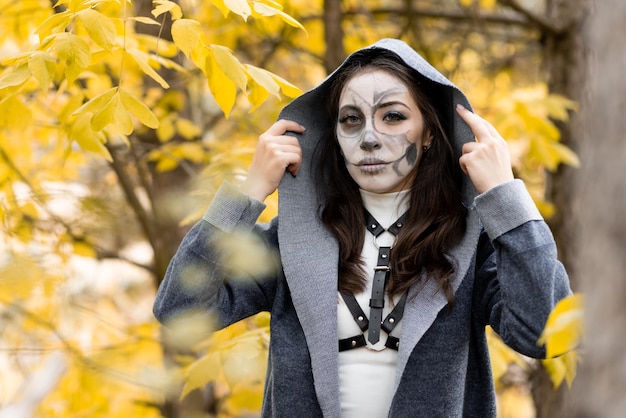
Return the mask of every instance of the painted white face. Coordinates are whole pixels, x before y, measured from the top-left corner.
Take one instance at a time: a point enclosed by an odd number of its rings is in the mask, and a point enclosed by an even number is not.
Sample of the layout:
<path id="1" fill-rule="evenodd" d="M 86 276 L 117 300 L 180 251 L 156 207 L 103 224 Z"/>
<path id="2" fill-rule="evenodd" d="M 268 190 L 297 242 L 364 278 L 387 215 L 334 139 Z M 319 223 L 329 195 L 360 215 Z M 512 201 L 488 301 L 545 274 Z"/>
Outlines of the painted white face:
<path id="1" fill-rule="evenodd" d="M 389 72 L 379 69 L 365 71 L 356 75 L 348 81 L 341 93 L 336 131 L 338 142 L 349 173 L 361 189 L 375 193 L 384 193 L 400 191 L 409 187 L 408 175 L 419 162 L 424 136 L 423 117 L 407 86 Z"/>

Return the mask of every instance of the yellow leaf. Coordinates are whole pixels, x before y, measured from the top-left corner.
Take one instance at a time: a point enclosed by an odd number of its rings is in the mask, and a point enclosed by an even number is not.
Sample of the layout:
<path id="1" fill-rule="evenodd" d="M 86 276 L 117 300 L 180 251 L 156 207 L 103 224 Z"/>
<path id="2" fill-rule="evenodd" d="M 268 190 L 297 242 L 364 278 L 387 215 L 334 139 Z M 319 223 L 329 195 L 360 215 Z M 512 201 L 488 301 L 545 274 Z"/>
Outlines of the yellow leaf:
<path id="1" fill-rule="evenodd" d="M 234 81 L 237 87 L 243 91 L 246 89 L 247 79 L 244 69 L 244 67 L 233 54 L 231 50 L 223 46 L 217 45 L 209 45 L 209 48 L 213 54 L 216 62 L 224 74 Z"/>
<path id="2" fill-rule="evenodd" d="M 244 340 L 228 349 L 223 351 L 222 356 L 223 359 L 222 370 L 226 382 L 232 387 L 243 381 L 263 381 L 266 371 L 267 360 L 265 347 L 262 344 L 261 338 L 257 337 L 256 339 Z"/>
<path id="3" fill-rule="evenodd" d="M 183 399 L 193 390 L 204 386 L 218 377 L 221 367 L 220 352 L 215 353 L 210 353 L 202 357 L 186 368 L 184 376 L 185 383 L 179 399 Z"/>
<path id="4" fill-rule="evenodd" d="M 176 118 L 176 129 L 179 134 L 184 138 L 190 140 L 199 137 L 202 133 L 201 129 L 188 119 L 184 118 Z"/>
<path id="5" fill-rule="evenodd" d="M 576 153 L 566 146 L 560 143 L 552 144 L 553 149 L 558 157 L 559 163 L 569 165 L 575 167 L 580 167 L 580 161 Z"/>
<path id="6" fill-rule="evenodd" d="M 56 63 L 54 59 L 50 54 L 43 52 L 34 52 L 29 58 L 28 63 L 28 67 L 31 73 L 38 81 L 42 88 L 48 89 L 55 72 L 56 67 Z"/>
<path id="7" fill-rule="evenodd" d="M 459 0 L 460 5 L 464 7 L 470 7 L 474 2 L 474 0 Z"/>
<path id="8" fill-rule="evenodd" d="M 278 8 L 261 2 L 255 1 L 253 3 L 255 12 L 263 16 L 273 16 L 278 15 L 283 21 L 292 26 L 306 31 L 302 24 L 295 19 Z"/>
<path id="9" fill-rule="evenodd" d="M 225 18 L 229 16 L 230 10 L 226 5 L 223 0 L 211 0 L 211 3 L 219 9 L 222 13 L 224 17 Z"/>
<path id="10" fill-rule="evenodd" d="M 248 83 L 249 88 L 248 99 L 252 105 L 251 112 L 265 102 L 271 93 L 279 99 L 280 99 L 280 87 L 276 81 L 273 74 L 266 70 L 247 64 L 245 67 L 247 72 L 251 79 Z"/>
<path id="11" fill-rule="evenodd" d="M 548 113 L 550 117 L 557 120 L 566 121 L 569 119 L 569 115 L 568 110 L 578 110 L 578 106 L 576 102 L 568 99 L 562 95 L 554 94 L 550 94 L 545 98 L 545 103 Z"/>
<path id="12" fill-rule="evenodd" d="M 71 114 L 75 116 L 83 113 L 94 113 L 101 110 L 104 105 L 110 101 L 112 97 L 116 94 L 118 87 L 114 87 L 108 90 L 107 90 L 95 97 L 90 100 L 84 104 Z"/>
<path id="13" fill-rule="evenodd" d="M 120 95 L 122 103 L 128 112 L 139 120 L 143 124 L 150 128 L 155 129 L 159 126 L 159 121 L 155 114 L 143 103 L 135 97 L 124 90 L 120 88 Z"/>
<path id="14" fill-rule="evenodd" d="M 172 38 L 176 46 L 188 57 L 189 57 L 194 49 L 201 45 L 202 33 L 201 25 L 198 21 L 189 19 L 180 19 L 173 22 L 171 29 Z"/>
<path id="15" fill-rule="evenodd" d="M 224 0 L 224 3 L 227 8 L 234 13 L 241 16 L 247 22 L 247 18 L 251 15 L 251 9 L 249 5 L 247 0 Z"/>
<path id="16" fill-rule="evenodd" d="M 156 131 L 157 137 L 161 142 L 165 142 L 172 138 L 175 135 L 176 131 L 171 117 L 167 117 L 162 119 Z"/>
<path id="17" fill-rule="evenodd" d="M 83 104 L 84 96 L 81 91 L 80 93 L 76 93 L 71 95 L 69 99 L 65 105 L 58 114 L 58 118 L 61 123 L 67 124 L 70 122 L 69 119 L 76 110 Z"/>
<path id="18" fill-rule="evenodd" d="M 63 32 L 65 29 L 71 22 L 73 18 L 73 14 L 68 10 L 62 12 L 53 14 L 40 24 L 35 33 L 39 35 L 40 43 L 51 34 Z"/>
<path id="19" fill-rule="evenodd" d="M 133 21 L 136 21 L 140 23 L 151 25 L 161 26 L 161 23 L 153 19 L 147 17 L 141 16 L 133 16 L 126 19 Z"/>
<path id="20" fill-rule="evenodd" d="M 11 71 L 5 72 L 0 78 L 0 90 L 9 87 L 17 86 L 25 82 L 29 77 L 31 73 L 30 72 L 27 64 L 22 64 L 15 69 Z"/>
<path id="21" fill-rule="evenodd" d="M 130 48 L 125 51 L 138 65 L 143 72 L 154 80 L 158 83 L 164 88 L 169 88 L 169 84 L 151 67 L 150 63 L 150 56 L 146 52 L 138 50 L 139 49 Z"/>
<path id="22" fill-rule="evenodd" d="M 259 411 L 261 410 L 263 397 L 263 381 L 248 381 L 240 382 L 237 386 L 233 388 L 232 393 L 225 401 L 225 407 L 232 416 L 246 416 L 252 412 Z"/>
<path id="23" fill-rule="evenodd" d="M 171 12 L 172 20 L 176 20 L 182 18 L 182 11 L 179 5 L 171 1 L 165 0 L 153 0 L 153 2 L 156 6 L 151 12 L 154 17 L 157 17 L 166 12 Z"/>
<path id="24" fill-rule="evenodd" d="M 25 104 L 19 96 L 12 95 L 0 101 L 0 126 L 6 129 L 17 132 L 22 132 L 26 126 L 28 126 L 32 117 L 32 110 Z"/>
<path id="25" fill-rule="evenodd" d="M 103 14 L 92 8 L 88 8 L 78 13 L 78 18 L 82 23 L 90 38 L 97 44 L 107 51 L 111 50 L 115 44 L 116 30 L 115 25 L 111 19 Z"/>
<path id="26" fill-rule="evenodd" d="M 75 120 L 71 127 L 68 135 L 70 140 L 75 140 L 83 150 L 95 153 L 96 154 L 107 159 L 108 161 L 112 161 L 112 157 L 107 149 L 104 145 L 106 138 L 101 132 L 97 132 L 92 129 L 90 119 L 92 114 L 88 113 L 81 113 Z"/>
<path id="27" fill-rule="evenodd" d="M 196 141 L 194 142 L 185 142 L 174 145 L 169 148 L 170 153 L 181 160 L 188 160 L 197 163 L 201 163 L 204 159 L 205 155 L 205 151 L 201 143 Z"/>
<path id="28" fill-rule="evenodd" d="M 544 329 L 538 341 L 538 345 L 545 345 L 547 357 L 553 357 L 561 355 L 575 349 L 580 343 L 583 333 L 583 304 L 584 302 L 582 294 L 573 294 L 559 301 L 549 316 Z"/>
<path id="29" fill-rule="evenodd" d="M 114 122 L 117 102 L 119 97 L 116 90 L 115 94 L 110 98 L 108 102 L 104 103 L 101 109 L 95 112 L 91 118 L 91 126 L 94 131 L 99 131 L 103 130 L 106 126 Z"/>
<path id="30" fill-rule="evenodd" d="M 578 355 L 576 351 L 571 351 L 561 356 L 555 358 L 542 360 L 542 362 L 552 382 L 555 389 L 559 387 L 564 379 L 570 387 L 576 375 L 577 371 Z"/>
<path id="31" fill-rule="evenodd" d="M 268 71 L 261 68 L 246 64 L 245 67 L 247 74 L 257 83 L 264 89 L 269 93 L 280 99 L 280 87 L 276 81 L 275 81 L 272 73 Z"/>
<path id="32" fill-rule="evenodd" d="M 280 87 L 281 91 L 285 96 L 289 97 L 294 98 L 302 94 L 302 91 L 297 87 L 275 74 L 272 73 L 271 75 L 274 80 Z"/>
<path id="33" fill-rule="evenodd" d="M 72 243 L 73 250 L 73 254 L 85 257 L 94 258 L 96 257 L 96 253 L 93 247 L 85 242 L 76 242 L 76 241 Z"/>
<path id="34" fill-rule="evenodd" d="M 4 301 L 11 301 L 28 297 L 37 284 L 38 279 L 43 278 L 44 274 L 42 270 L 32 258 L 24 255 L 18 255 L 11 257 L 4 257 L 4 264 L 0 266 L 0 298 Z"/>
<path id="35" fill-rule="evenodd" d="M 133 123 L 128 110 L 124 105 L 121 98 L 121 94 L 117 94 L 114 98 L 114 110 L 113 125 L 126 136 L 130 135 L 134 129 Z"/>
<path id="36" fill-rule="evenodd" d="M 205 62 L 204 71 L 207 76 L 210 90 L 215 100 L 222 110 L 227 118 L 235 102 L 237 91 L 236 85 L 220 68 L 215 59 L 214 54 L 211 53 L 207 55 Z"/>
<path id="37" fill-rule="evenodd" d="M 495 333 L 491 327 L 487 327 L 486 330 L 487 339 L 489 347 L 489 351 L 492 367 L 493 378 L 497 382 L 499 378 L 503 376 L 508 369 L 509 364 L 517 364 L 526 368 L 526 364 L 519 354 L 505 344 L 499 336 Z"/>
<path id="38" fill-rule="evenodd" d="M 60 59 L 66 64 L 65 75 L 68 81 L 68 84 L 72 84 L 84 69 L 89 65 L 91 57 L 89 46 L 85 40 L 71 33 L 61 33 L 55 36 L 54 45 L 55 49 Z"/>
<path id="39" fill-rule="evenodd" d="M 483 8 L 490 10 L 494 9 L 494 8 L 496 4 L 496 0 L 480 0 L 480 6 Z"/>

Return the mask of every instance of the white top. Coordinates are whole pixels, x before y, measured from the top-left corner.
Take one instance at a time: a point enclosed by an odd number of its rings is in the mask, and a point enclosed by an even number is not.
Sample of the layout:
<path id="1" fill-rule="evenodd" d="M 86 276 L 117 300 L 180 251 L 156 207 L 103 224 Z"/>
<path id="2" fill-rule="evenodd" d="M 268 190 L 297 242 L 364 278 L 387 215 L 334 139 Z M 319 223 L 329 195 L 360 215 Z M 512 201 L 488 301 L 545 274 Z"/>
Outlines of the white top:
<path id="1" fill-rule="evenodd" d="M 374 345 L 367 341 L 367 346 L 345 351 L 339 353 L 339 374 L 341 413 L 342 418 L 370 418 L 387 417 L 393 394 L 396 370 L 397 351 L 383 347 L 388 335 L 381 329 L 381 340 Z M 384 194 L 376 194 L 360 190 L 364 205 L 385 230 L 402 215 L 408 207 L 408 191 Z M 366 275 L 367 281 L 365 290 L 354 296 L 369 319 L 369 303 L 375 267 L 377 263 L 378 249 L 370 232 L 366 230 L 362 256 L 366 266 Z M 338 293 L 338 338 L 342 339 L 361 334 L 361 330 L 355 322 L 342 297 Z M 376 239 L 377 246 L 393 246 L 395 236 L 386 231 Z M 383 311 L 383 319 L 389 314 L 399 299 L 398 297 L 391 301 L 387 298 Z M 401 322 L 392 330 L 392 335 L 399 337 L 401 329 Z M 367 329 L 364 334 L 367 340 Z"/>

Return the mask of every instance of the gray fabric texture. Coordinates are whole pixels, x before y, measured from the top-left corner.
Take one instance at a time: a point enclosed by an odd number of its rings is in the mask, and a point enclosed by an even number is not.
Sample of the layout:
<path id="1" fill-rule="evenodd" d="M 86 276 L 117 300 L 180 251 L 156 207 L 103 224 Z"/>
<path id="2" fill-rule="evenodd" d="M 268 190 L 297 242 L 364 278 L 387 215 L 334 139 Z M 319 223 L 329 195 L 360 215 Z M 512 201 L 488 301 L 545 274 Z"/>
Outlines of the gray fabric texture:
<path id="1" fill-rule="evenodd" d="M 279 187 L 279 216 L 268 225 L 254 225 L 264 205 L 238 192 L 234 186 L 226 184 L 221 188 L 204 217 L 186 236 L 171 263 L 154 304 L 155 317 L 165 323 L 188 309 L 216 314 L 222 327 L 261 311 L 271 312 L 271 342 L 262 416 L 340 417 L 337 339 L 337 278 L 338 244 L 319 219 L 317 197 L 311 174 L 311 155 L 327 123 L 323 105 L 333 73 L 317 87 L 296 99 L 282 111 L 280 117 L 294 120 L 307 128 L 305 134 L 297 135 L 303 151 L 303 162 L 298 176 L 285 175 Z M 567 276 L 557 257 L 553 239 L 521 181 L 517 180 L 501 185 L 478 197 L 470 180 L 465 178 L 462 196 L 468 209 L 466 234 L 458 245 L 447 252 L 457 265 L 453 283 L 455 302 L 451 307 L 432 281 L 410 290 L 402 325 L 394 396 L 389 417 L 495 417 L 495 398 L 484 327 L 490 324 L 510 346 L 528 356 L 541 357 L 546 353 L 536 343 L 549 313 L 557 301 L 570 293 Z M 280 253 L 280 265 L 273 274 L 232 277 L 221 264 L 219 250 L 213 243 L 216 236 L 234 230 L 251 231 L 261 237 L 267 246 Z M 466 97 L 449 81 L 402 41 L 383 40 L 371 47 L 389 49 L 422 74 L 450 90 L 452 105 L 459 103 L 471 109 Z M 454 147 L 459 157 L 463 143 L 474 140 L 470 128 L 454 113 Z M 184 287 L 186 282 L 197 284 L 194 288 Z"/>

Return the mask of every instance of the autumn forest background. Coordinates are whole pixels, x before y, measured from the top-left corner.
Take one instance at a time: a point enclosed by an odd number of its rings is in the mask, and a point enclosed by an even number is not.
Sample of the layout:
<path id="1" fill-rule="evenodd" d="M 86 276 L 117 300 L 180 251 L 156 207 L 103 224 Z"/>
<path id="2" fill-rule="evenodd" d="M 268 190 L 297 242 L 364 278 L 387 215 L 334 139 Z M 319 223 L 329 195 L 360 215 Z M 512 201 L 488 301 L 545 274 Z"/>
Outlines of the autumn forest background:
<path id="1" fill-rule="evenodd" d="M 212 334 L 211 325 L 188 318 L 163 329 L 153 318 L 151 308 L 157 286 L 185 231 L 199 218 L 222 180 L 241 181 L 249 165 L 258 135 L 267 129 L 287 102 L 318 83 L 352 51 L 387 36 L 405 40 L 461 88 L 479 114 L 491 121 L 510 145 L 515 172 L 526 184 L 556 236 L 560 257 L 570 273 L 575 294 L 555 311 L 541 341 L 556 358 L 548 361 L 529 360 L 506 347 L 493 332 L 488 333 L 501 418 L 617 417 L 625 411 L 626 369 L 622 356 L 626 310 L 623 306 L 626 228 L 619 218 L 626 209 L 626 195 L 619 180 L 626 154 L 623 82 L 626 3 L 618 0 L 293 0 L 57 0 L 0 0 L 0 417 L 257 417 L 261 405 L 270 318 L 262 314 Z M 240 237 L 223 245 L 241 250 L 246 256 L 232 258 L 234 268 L 262 265 L 266 255 L 255 242 Z M 269 220 L 276 212 L 276 196 L 270 198 L 262 219 Z"/>

